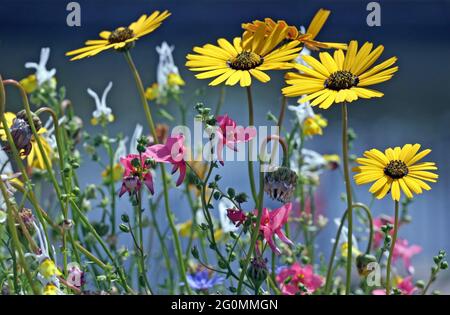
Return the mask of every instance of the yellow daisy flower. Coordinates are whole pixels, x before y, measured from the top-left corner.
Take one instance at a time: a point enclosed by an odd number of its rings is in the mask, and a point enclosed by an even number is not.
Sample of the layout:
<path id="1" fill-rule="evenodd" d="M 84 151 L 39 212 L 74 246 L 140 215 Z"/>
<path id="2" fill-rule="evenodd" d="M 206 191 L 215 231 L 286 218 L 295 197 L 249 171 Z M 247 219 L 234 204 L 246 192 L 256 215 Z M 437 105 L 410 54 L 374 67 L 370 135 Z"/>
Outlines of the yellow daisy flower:
<path id="1" fill-rule="evenodd" d="M 286 82 L 289 86 L 282 89 L 284 95 L 290 97 L 297 97 L 307 95 L 298 100 L 301 103 L 312 100 L 311 106 L 319 105 L 320 108 L 328 109 L 333 103 L 350 102 L 363 98 L 382 97 L 384 94 L 378 91 L 372 90 L 364 87 L 390 80 L 399 67 L 390 67 L 396 62 L 397 58 L 393 57 L 369 69 L 376 62 L 385 48 L 381 45 L 372 50 L 374 44 L 367 42 L 358 50 L 358 45 L 357 41 L 351 41 L 345 56 L 342 50 L 335 51 L 333 57 L 327 52 L 319 53 L 320 61 L 311 56 L 303 55 L 302 58 L 311 68 L 297 63 L 295 67 L 301 73 L 295 73 L 291 72 L 286 74 Z"/>
<path id="2" fill-rule="evenodd" d="M 85 41 L 85 47 L 67 52 L 65 56 L 75 56 L 70 60 L 77 60 L 96 55 L 101 52 L 110 49 L 114 49 L 118 51 L 123 51 L 131 47 L 135 41 L 157 29 L 166 18 L 170 16 L 170 14 L 167 10 L 163 12 L 155 11 L 150 16 L 142 15 L 137 21 L 132 23 L 127 27 L 120 27 L 112 31 L 103 31 L 99 34 L 100 39 Z"/>
<path id="3" fill-rule="evenodd" d="M 353 171 L 359 173 L 354 176 L 356 184 L 360 185 L 375 182 L 368 190 L 378 199 L 382 199 L 390 189 L 393 201 L 399 201 L 401 197 L 401 190 L 408 198 L 412 198 L 414 194 L 421 194 L 423 190 L 429 190 L 432 188 L 424 181 L 437 182 L 438 175 L 428 171 L 438 170 L 434 162 L 424 162 L 416 164 L 432 151 L 429 148 L 418 153 L 421 144 L 406 144 L 402 148 L 398 147 L 386 149 L 384 153 L 376 149 L 374 149 L 364 152 L 364 157 L 355 160 L 360 166 L 354 167 Z"/>
<path id="4" fill-rule="evenodd" d="M 228 40 L 222 38 L 218 39 L 218 45 L 207 44 L 202 47 L 194 47 L 193 51 L 198 54 L 188 54 L 186 65 L 191 71 L 202 72 L 195 76 L 199 79 L 205 79 L 216 78 L 208 84 L 214 87 L 224 82 L 227 85 L 234 86 L 239 82 L 242 87 L 250 86 L 252 82 L 252 76 L 264 83 L 268 82 L 271 78 L 263 71 L 268 70 L 277 70 L 294 68 L 291 61 L 297 57 L 301 48 L 298 41 L 293 41 L 281 46 L 280 45 L 284 40 L 288 30 L 283 23 L 278 23 L 270 35 L 266 36 L 266 28 L 264 24 L 259 25 L 254 34 L 249 40 L 245 41 L 238 37 L 234 38 L 232 45 Z"/>
<path id="5" fill-rule="evenodd" d="M 276 22 L 270 18 L 263 19 L 265 21 L 256 20 L 251 23 L 243 23 L 242 27 L 245 31 L 244 36 L 244 40 L 248 38 L 254 34 L 260 24 L 265 24 L 266 30 L 266 34 L 270 34 L 279 22 L 287 28 L 286 39 L 289 40 L 297 40 L 304 44 L 305 47 L 311 50 L 317 50 L 320 48 L 324 48 L 347 49 L 347 44 L 340 43 L 322 42 L 316 41 L 315 39 L 327 20 L 331 12 L 330 10 L 320 9 L 315 15 L 305 33 L 298 30 L 296 26 L 289 25 L 283 20 Z"/>

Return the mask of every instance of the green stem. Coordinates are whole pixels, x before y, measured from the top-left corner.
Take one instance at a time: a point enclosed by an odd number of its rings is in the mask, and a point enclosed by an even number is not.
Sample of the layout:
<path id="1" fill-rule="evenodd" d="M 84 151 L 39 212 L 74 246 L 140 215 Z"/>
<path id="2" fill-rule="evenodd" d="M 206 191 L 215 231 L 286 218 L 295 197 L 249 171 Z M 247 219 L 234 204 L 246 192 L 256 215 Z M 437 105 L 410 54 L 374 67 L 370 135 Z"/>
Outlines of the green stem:
<path id="1" fill-rule="evenodd" d="M 345 182 L 347 199 L 348 223 L 348 241 L 346 269 L 346 288 L 345 292 L 348 296 L 350 293 L 351 289 L 352 255 L 352 243 L 353 223 L 352 198 L 351 185 L 349 171 L 349 164 L 348 141 L 348 121 L 347 104 L 343 102 L 342 107 L 342 146 L 343 162 Z"/>
<path id="2" fill-rule="evenodd" d="M 255 203 L 257 206 L 258 200 L 258 196 L 256 190 L 255 180 L 254 175 L 253 162 L 252 157 L 253 159 L 253 153 L 252 155 L 253 150 L 252 141 L 250 141 L 248 147 L 248 156 L 247 154 L 248 161 L 248 169 L 251 192 Z M 247 127 L 251 127 L 254 126 L 254 118 L 253 99 L 252 95 L 251 88 L 249 85 L 246 89 L 247 93 L 248 104 L 249 126 Z"/>
<path id="3" fill-rule="evenodd" d="M 219 98 L 215 111 L 215 116 L 218 116 L 220 112 L 222 105 L 224 104 L 226 91 L 226 88 L 223 84 L 220 89 L 220 94 Z"/>
<path id="4" fill-rule="evenodd" d="M 279 116 L 277 122 L 277 126 L 281 129 L 283 122 L 285 114 L 285 111 L 287 103 L 287 97 L 283 95 L 282 98 L 281 108 L 280 111 Z"/>
<path id="5" fill-rule="evenodd" d="M 387 263 L 386 276 L 386 295 L 390 295 L 391 287 L 391 278 L 390 280 L 391 270 L 392 258 L 397 238 L 398 231 L 399 211 L 399 201 L 395 201 L 395 217 L 393 234 L 392 241 L 390 249 Z"/>
<path id="6" fill-rule="evenodd" d="M 126 281 L 126 278 L 121 267 L 118 264 L 114 258 L 108 247 L 101 237 L 94 228 L 91 224 L 86 216 L 82 212 L 78 207 L 75 201 L 71 198 L 70 200 L 72 207 L 76 212 L 82 222 L 94 236 L 101 246 L 115 267 L 120 280 L 123 287 L 127 293 L 133 293 L 133 292 L 128 285 Z"/>
<path id="7" fill-rule="evenodd" d="M 165 243 L 164 237 L 162 234 L 158 224 L 157 224 L 155 211 L 157 210 L 151 207 L 150 211 L 152 216 L 153 224 L 154 227 L 161 246 L 161 248 L 165 262 L 169 278 L 170 295 L 171 294 L 173 293 L 174 285 L 174 281 L 173 270 L 171 266 L 170 256 L 169 255 L 167 247 Z"/>
<path id="8" fill-rule="evenodd" d="M 256 245 L 257 240 L 260 233 L 260 229 L 262 214 L 264 190 L 264 177 L 262 173 L 260 173 L 260 178 L 259 183 L 260 187 L 257 201 L 257 205 L 258 213 L 255 226 L 252 232 L 250 247 L 247 253 L 247 255 L 244 261 L 241 272 L 237 289 L 237 295 L 241 294 L 242 290 L 242 287 L 245 275 Z"/>
<path id="9" fill-rule="evenodd" d="M 142 216 L 142 190 L 139 190 L 138 203 L 137 209 L 138 219 L 139 242 L 139 244 L 135 244 L 138 246 L 140 265 L 140 269 L 142 280 L 143 280 L 146 287 L 146 288 L 150 294 L 153 294 L 150 284 L 147 277 L 145 265 L 145 261 L 144 248 L 143 237 Z"/>
<path id="10" fill-rule="evenodd" d="M 5 201 L 7 208 L 7 215 L 8 227 L 10 231 L 15 250 L 17 250 L 19 256 L 19 260 L 21 265 L 24 270 L 27 279 L 30 285 L 32 290 L 35 295 L 39 294 L 39 290 L 35 287 L 31 273 L 25 260 L 25 256 L 24 256 L 18 235 L 17 230 L 15 223 L 14 217 L 13 206 L 10 201 L 8 193 L 4 182 L 0 179 L 0 189 Z M 12 254 L 15 255 L 15 251 L 13 251 Z"/>
<path id="11" fill-rule="evenodd" d="M 180 242 L 174 221 L 173 214 L 170 208 L 168 190 L 168 186 L 164 164 L 159 162 L 161 172 L 164 194 L 164 201 L 167 219 L 168 219 L 170 228 L 172 233 L 175 250 L 176 250 L 178 267 L 181 277 L 182 282 L 183 282 L 188 293 L 192 294 L 191 288 L 188 284 L 186 274 L 186 270 L 185 266 Z M 140 98 L 152 136 L 153 136 L 155 143 L 158 143 L 158 139 L 155 126 L 148 103 L 145 96 L 145 90 L 138 71 L 132 59 L 130 52 L 127 50 L 125 53 L 125 57 L 132 73 L 139 93 Z"/>
<path id="12" fill-rule="evenodd" d="M 331 280 L 333 273 L 333 264 L 340 238 L 341 232 L 348 214 L 348 210 L 346 210 L 343 215 L 340 222 L 336 235 L 329 261 L 328 266 L 324 293 L 325 295 L 329 294 L 331 284 Z M 369 237 L 367 246 L 365 254 L 369 254 L 372 246 L 373 236 L 374 231 L 373 226 L 373 221 L 370 209 L 365 205 L 361 203 L 356 203 L 352 205 L 352 208 L 360 208 L 364 210 L 367 216 L 369 227 Z"/>

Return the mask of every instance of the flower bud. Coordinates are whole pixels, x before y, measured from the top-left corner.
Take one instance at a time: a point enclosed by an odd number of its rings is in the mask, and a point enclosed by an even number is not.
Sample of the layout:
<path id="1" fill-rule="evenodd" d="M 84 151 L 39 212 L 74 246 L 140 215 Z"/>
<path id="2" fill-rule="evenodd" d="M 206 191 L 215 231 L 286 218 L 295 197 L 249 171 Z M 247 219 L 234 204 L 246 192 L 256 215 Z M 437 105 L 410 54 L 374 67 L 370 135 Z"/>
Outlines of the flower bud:
<path id="1" fill-rule="evenodd" d="M 377 260 L 375 256 L 367 254 L 363 254 L 356 257 L 356 264 L 358 272 L 360 276 L 366 276 L 372 271 L 368 269 L 367 270 L 368 265 L 372 263 L 377 262 Z"/>
<path id="2" fill-rule="evenodd" d="M 25 227 L 30 235 L 33 235 L 35 232 L 34 224 L 33 223 L 35 222 L 35 218 L 31 210 L 26 208 L 22 208 L 18 213 L 20 218 L 24 224 Z M 24 232 L 20 224 L 19 223 L 18 230 L 22 235 Z M 16 219 L 17 223 L 19 222 Z"/>
<path id="3" fill-rule="evenodd" d="M 298 178 L 297 174 L 292 170 L 286 167 L 282 166 L 283 167 L 278 167 L 275 171 L 266 173 L 264 180 L 264 191 L 273 199 L 275 199 L 281 202 L 289 202 L 296 187 Z"/>
<path id="4" fill-rule="evenodd" d="M 266 279 L 268 275 L 267 263 L 267 259 L 260 257 L 256 257 L 258 258 L 253 258 L 249 267 L 247 270 L 247 276 L 254 285 L 258 289 L 261 285 Z"/>
<path id="5" fill-rule="evenodd" d="M 199 259 L 199 252 L 196 246 L 194 246 L 193 248 L 192 246 L 191 252 L 192 256 L 196 259 Z"/>

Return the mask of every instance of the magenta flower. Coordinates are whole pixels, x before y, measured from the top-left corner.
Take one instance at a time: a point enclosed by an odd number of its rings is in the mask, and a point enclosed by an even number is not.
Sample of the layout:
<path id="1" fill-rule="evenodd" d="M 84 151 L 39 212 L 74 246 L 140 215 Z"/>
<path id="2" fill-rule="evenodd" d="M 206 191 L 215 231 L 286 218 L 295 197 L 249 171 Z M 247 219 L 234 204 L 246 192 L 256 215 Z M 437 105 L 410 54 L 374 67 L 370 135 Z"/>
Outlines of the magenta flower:
<path id="1" fill-rule="evenodd" d="M 247 217 L 245 213 L 241 210 L 235 209 L 227 209 L 227 216 L 235 225 L 237 227 L 244 223 L 246 221 Z"/>
<path id="2" fill-rule="evenodd" d="M 288 267 L 284 267 L 280 268 L 277 274 L 276 279 L 278 283 L 283 294 L 287 295 L 306 294 L 311 294 L 323 285 L 324 279 L 319 275 L 315 274 L 312 265 L 307 265 L 303 267 L 296 261 L 294 264 Z M 299 284 L 301 284 L 306 288 L 306 292 L 299 289 Z M 288 281 L 286 280 L 291 279 Z"/>
<path id="3" fill-rule="evenodd" d="M 397 285 L 397 289 L 399 289 L 402 295 L 412 295 L 416 293 L 418 289 L 417 288 L 413 283 L 412 276 L 408 276 L 400 281 Z M 372 291 L 373 296 L 374 295 L 386 295 L 386 290 L 384 289 L 377 289 Z"/>
<path id="4" fill-rule="evenodd" d="M 238 151 L 237 144 L 241 142 L 247 142 L 256 136 L 256 131 L 253 127 L 245 128 L 237 125 L 235 121 L 226 114 L 225 115 L 216 117 L 216 121 L 219 127 L 216 133 L 218 137 L 217 152 L 217 156 L 219 161 L 223 166 L 223 151 L 225 146 L 237 152 Z"/>
<path id="5" fill-rule="evenodd" d="M 121 189 L 119 193 L 119 198 L 126 192 L 128 192 L 130 196 L 133 195 L 137 197 L 137 193 L 138 193 L 142 186 L 142 182 L 144 183 L 152 195 L 154 192 L 153 179 L 151 173 L 149 158 L 146 154 L 129 154 L 124 158 L 120 158 L 120 162 L 125 170 L 124 172 L 122 185 Z"/>
<path id="6" fill-rule="evenodd" d="M 409 245 L 407 240 L 405 239 L 397 239 L 394 249 L 392 258 L 394 262 L 398 259 L 402 259 L 403 261 L 404 266 L 409 273 L 413 273 L 414 271 L 414 267 L 413 267 L 411 262 L 411 258 L 422 251 L 421 247 L 417 245 Z"/>
<path id="7" fill-rule="evenodd" d="M 264 207 L 261 219 L 260 230 L 271 249 L 277 254 L 281 254 L 281 252 L 275 244 L 273 237 L 276 235 L 280 238 L 280 240 L 289 245 L 293 245 L 292 241 L 286 237 L 281 228 L 288 222 L 289 215 L 292 209 L 292 205 L 293 204 L 289 203 L 284 205 L 277 209 L 270 211 Z M 257 216 L 259 211 L 256 208 L 253 213 Z"/>
<path id="8" fill-rule="evenodd" d="M 153 161 L 164 163 L 169 163 L 173 165 L 172 171 L 172 175 L 179 170 L 180 174 L 176 184 L 178 187 L 183 182 L 186 175 L 186 163 L 184 158 L 186 149 L 184 145 L 184 137 L 182 134 L 176 135 L 178 136 L 168 138 L 165 144 L 159 144 L 153 145 L 147 148 L 146 153 L 149 156 L 155 160 Z"/>

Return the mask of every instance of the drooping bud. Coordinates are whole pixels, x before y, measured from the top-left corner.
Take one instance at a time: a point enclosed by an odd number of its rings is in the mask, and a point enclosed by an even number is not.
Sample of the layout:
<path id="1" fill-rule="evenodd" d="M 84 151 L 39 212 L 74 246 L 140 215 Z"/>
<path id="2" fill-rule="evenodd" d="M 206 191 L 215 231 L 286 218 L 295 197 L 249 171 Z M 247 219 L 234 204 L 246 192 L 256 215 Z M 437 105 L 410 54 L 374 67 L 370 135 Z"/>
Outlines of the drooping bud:
<path id="1" fill-rule="evenodd" d="M 378 262 L 375 256 L 367 254 L 365 254 L 357 256 L 356 260 L 356 264 L 358 272 L 360 276 L 367 276 L 372 270 L 373 269 L 368 269 L 369 264 Z"/>
<path id="2" fill-rule="evenodd" d="M 35 233 L 35 228 L 34 226 L 35 218 L 31 210 L 26 208 L 22 208 L 19 212 L 18 214 L 29 234 L 32 235 Z M 22 227 L 19 223 L 18 227 L 18 231 L 22 234 L 25 232 L 22 229 Z"/>
<path id="3" fill-rule="evenodd" d="M 294 192 L 296 188 L 298 177 L 296 173 L 292 170 L 283 166 L 276 169 L 275 171 L 266 173 L 264 180 L 264 190 L 271 198 L 279 201 L 285 203 L 290 201 Z"/>
<path id="4" fill-rule="evenodd" d="M 261 286 L 261 285 L 266 279 L 268 275 L 267 263 L 267 259 L 262 257 L 255 257 L 257 258 L 253 258 L 247 270 L 247 276 L 257 289 Z"/>

